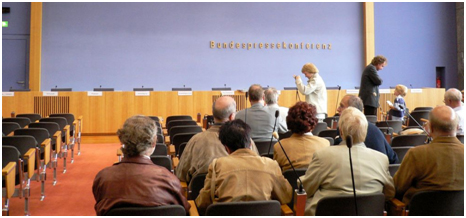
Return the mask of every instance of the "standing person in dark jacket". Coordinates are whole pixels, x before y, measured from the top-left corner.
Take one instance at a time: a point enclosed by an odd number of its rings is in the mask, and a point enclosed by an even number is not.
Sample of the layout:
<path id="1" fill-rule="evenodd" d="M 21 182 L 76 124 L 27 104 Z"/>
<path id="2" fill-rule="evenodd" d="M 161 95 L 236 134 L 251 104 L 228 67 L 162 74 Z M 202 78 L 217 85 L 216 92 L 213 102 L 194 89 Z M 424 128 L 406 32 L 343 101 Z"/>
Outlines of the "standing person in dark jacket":
<path id="1" fill-rule="evenodd" d="M 381 130 L 373 124 L 369 122 L 367 129 L 367 135 L 364 142 L 365 146 L 367 147 L 385 154 L 388 158 L 390 164 L 395 164 L 398 160 L 397 154 L 393 150 L 385 138 Z M 340 115 L 346 108 L 351 106 L 356 108 L 362 112 L 363 104 L 360 98 L 356 96 L 352 95 L 347 95 L 343 97 L 337 110 Z M 337 137 L 334 142 L 335 145 L 339 145 L 342 140 L 339 135 L 339 130 L 337 127 L 337 133 L 338 133 Z"/>
<path id="2" fill-rule="evenodd" d="M 379 76 L 377 72 L 383 69 L 387 64 L 387 59 L 383 56 L 380 55 L 373 58 L 370 64 L 365 68 L 362 74 L 359 92 L 358 96 L 362 99 L 364 106 L 364 115 L 377 115 L 377 110 L 379 106 L 379 100 L 380 96 L 378 87 L 382 84 L 383 80 Z"/>
<path id="3" fill-rule="evenodd" d="M 180 182 L 177 177 L 165 168 L 154 164 L 150 159 L 150 155 L 154 152 L 157 139 L 157 129 L 154 121 L 148 117 L 139 115 L 131 117 L 124 123 L 123 128 L 119 129 L 117 134 L 122 145 L 122 149 L 124 156 L 122 161 L 100 171 L 95 177 L 92 189 L 96 201 L 95 208 L 97 215 L 105 215 L 110 209 L 130 205 L 134 206 L 149 207 L 174 204 L 181 205 L 189 212 L 190 206 L 183 194 Z"/>

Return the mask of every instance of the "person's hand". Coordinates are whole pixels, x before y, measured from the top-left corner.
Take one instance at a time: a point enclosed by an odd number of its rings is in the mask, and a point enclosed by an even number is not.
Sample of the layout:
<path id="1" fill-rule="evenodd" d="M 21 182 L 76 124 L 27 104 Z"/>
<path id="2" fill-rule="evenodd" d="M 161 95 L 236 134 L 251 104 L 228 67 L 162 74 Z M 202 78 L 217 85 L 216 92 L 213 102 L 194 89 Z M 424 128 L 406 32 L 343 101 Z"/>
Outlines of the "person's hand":
<path id="1" fill-rule="evenodd" d="M 297 75 L 292 76 L 295 78 L 293 79 L 296 79 L 300 77 Z"/>
<path id="2" fill-rule="evenodd" d="M 391 109 L 395 109 L 395 107 L 391 105 L 389 105 L 390 110 Z"/>

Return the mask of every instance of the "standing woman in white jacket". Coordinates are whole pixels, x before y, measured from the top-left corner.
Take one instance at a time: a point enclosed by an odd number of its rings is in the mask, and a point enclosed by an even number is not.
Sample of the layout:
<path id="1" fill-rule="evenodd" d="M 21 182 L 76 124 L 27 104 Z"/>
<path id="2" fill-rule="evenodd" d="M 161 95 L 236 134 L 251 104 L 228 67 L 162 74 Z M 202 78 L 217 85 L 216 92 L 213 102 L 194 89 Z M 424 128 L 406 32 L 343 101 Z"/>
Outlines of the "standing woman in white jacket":
<path id="1" fill-rule="evenodd" d="M 302 72 L 308 79 L 306 86 L 303 84 L 300 76 L 294 74 L 296 85 L 298 89 L 301 94 L 305 95 L 306 102 L 315 106 L 317 110 L 317 117 L 320 123 L 325 119 L 325 114 L 327 114 L 327 92 L 325 84 L 322 78 L 319 74 L 319 71 L 315 65 L 311 63 L 307 63 L 302 67 Z"/>

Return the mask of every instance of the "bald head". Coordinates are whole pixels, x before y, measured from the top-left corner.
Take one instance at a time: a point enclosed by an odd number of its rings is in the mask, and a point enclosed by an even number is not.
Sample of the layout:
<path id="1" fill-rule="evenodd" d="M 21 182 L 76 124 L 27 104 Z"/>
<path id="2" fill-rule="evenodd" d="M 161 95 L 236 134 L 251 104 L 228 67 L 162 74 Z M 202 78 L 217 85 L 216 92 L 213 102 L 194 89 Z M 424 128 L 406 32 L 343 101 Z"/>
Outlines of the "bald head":
<path id="1" fill-rule="evenodd" d="M 234 99 L 232 97 L 228 96 L 223 96 L 219 98 L 214 102 L 212 110 L 214 118 L 214 121 L 217 123 L 225 122 L 231 119 L 231 120 L 235 118 L 234 117 L 236 110 L 236 103 Z"/>
<path id="2" fill-rule="evenodd" d="M 429 117 L 429 124 L 431 132 L 431 134 L 434 138 L 440 136 L 455 136 L 457 131 L 458 125 L 459 120 L 456 114 L 452 108 L 448 106 L 437 106 L 430 112 Z"/>
<path id="3" fill-rule="evenodd" d="M 340 115 L 346 108 L 351 107 L 353 107 L 361 111 L 362 113 L 363 109 L 363 103 L 361 99 L 357 96 L 353 95 L 345 95 L 340 102 L 340 104 L 337 110 L 339 113 Z"/>
<path id="4" fill-rule="evenodd" d="M 449 88 L 445 93 L 444 97 L 444 101 L 446 105 L 452 107 L 450 108 L 455 108 L 461 106 L 462 92 L 455 88 Z"/>

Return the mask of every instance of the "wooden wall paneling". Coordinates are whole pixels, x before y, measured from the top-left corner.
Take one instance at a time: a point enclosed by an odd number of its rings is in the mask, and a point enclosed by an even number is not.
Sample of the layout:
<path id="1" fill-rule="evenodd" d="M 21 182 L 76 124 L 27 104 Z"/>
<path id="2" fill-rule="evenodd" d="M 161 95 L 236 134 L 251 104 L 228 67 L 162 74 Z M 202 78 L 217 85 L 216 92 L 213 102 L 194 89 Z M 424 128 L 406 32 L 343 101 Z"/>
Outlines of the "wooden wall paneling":
<path id="1" fill-rule="evenodd" d="M 105 100 L 107 93 L 103 91 L 102 96 L 88 96 L 89 102 L 89 117 L 84 123 L 83 129 L 88 129 L 87 133 L 105 133 L 104 130 L 104 125 L 106 121 L 107 123 L 105 116 L 106 113 L 112 114 L 113 112 L 112 110 L 108 111 L 107 110 L 105 103 L 107 102 Z M 87 127 L 86 125 L 87 122 Z"/>
<path id="2" fill-rule="evenodd" d="M 290 90 L 282 90 L 281 89 L 280 94 L 278 101 L 278 106 L 289 107 L 287 108 L 291 107 L 296 104 L 297 100 L 296 95 L 296 91 Z M 301 98 L 302 101 L 305 101 L 305 99 L 303 95 Z"/>
<path id="3" fill-rule="evenodd" d="M 165 120 L 167 116 L 173 115 L 177 115 L 178 113 L 178 92 L 174 91 L 163 91 L 159 92 L 155 92 L 154 95 L 151 95 L 152 115 L 156 116 L 160 116 L 163 118 L 162 123 L 164 127 L 165 125 Z"/>
<path id="4" fill-rule="evenodd" d="M 194 95 L 198 94 L 196 93 L 198 92 L 193 92 L 193 95 L 187 96 L 178 96 L 178 111 L 179 115 L 191 115 L 191 116 L 195 121 L 197 112 L 194 111 Z"/>
<path id="5" fill-rule="evenodd" d="M 126 103 L 134 101 L 134 95 L 131 95 L 131 92 L 104 92 L 105 96 L 105 103 L 106 111 L 104 115 L 106 121 L 103 127 L 103 133 L 116 133 L 119 127 L 121 127 L 124 122 L 128 117 L 128 108 L 132 106 Z"/>
<path id="6" fill-rule="evenodd" d="M 89 122 L 86 122 L 89 117 L 89 109 L 90 111 L 89 102 L 89 98 L 91 98 L 87 96 L 87 92 L 59 92 L 59 96 L 69 96 L 70 98 L 70 113 L 74 115 L 76 120 L 79 116 L 83 116 L 83 124 L 82 133 L 88 133 L 89 127 Z"/>
<path id="7" fill-rule="evenodd" d="M 153 115 L 153 111 L 151 101 L 151 96 L 135 96 L 135 92 L 130 92 L 134 97 L 130 98 L 134 100 L 132 101 L 134 102 L 128 101 L 128 104 L 130 104 L 133 106 L 132 109 L 129 114 L 131 116 L 140 114 L 142 115 L 151 116 Z M 151 95 L 155 94 L 153 93 L 155 92 L 150 92 Z"/>
<path id="8" fill-rule="evenodd" d="M 13 96 L 2 96 L 2 116 L 3 118 L 7 118 L 11 117 L 11 112 L 14 111 L 15 111 L 16 114 L 15 107 L 15 101 L 18 99 Z"/>
<path id="9" fill-rule="evenodd" d="M 429 106 L 434 107 L 440 105 L 445 105 L 443 101 L 444 99 L 445 89 L 427 88 L 423 88 L 422 99 L 424 100 L 422 105 L 418 105 L 415 107 L 420 107 Z"/>
<path id="10" fill-rule="evenodd" d="M 42 92 L 34 92 L 30 91 L 32 92 L 15 92 L 15 98 L 20 100 L 16 100 L 14 104 L 14 110 L 16 114 L 30 113 L 34 113 L 34 96 L 42 96 Z"/>
<path id="11" fill-rule="evenodd" d="M 211 115 L 212 113 L 212 96 L 215 95 L 219 95 L 222 93 L 219 91 L 197 91 L 193 92 L 193 112 L 194 114 L 192 116 L 195 121 L 197 118 L 197 113 L 201 113 L 201 120 L 206 114 Z"/>
<path id="12" fill-rule="evenodd" d="M 327 113 L 328 117 L 331 117 L 335 115 L 336 111 L 337 108 L 340 102 L 340 101 L 344 95 L 342 90 L 327 90 Z"/>

